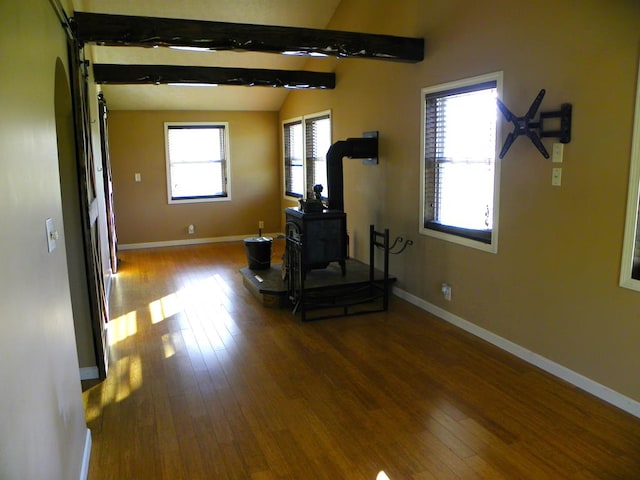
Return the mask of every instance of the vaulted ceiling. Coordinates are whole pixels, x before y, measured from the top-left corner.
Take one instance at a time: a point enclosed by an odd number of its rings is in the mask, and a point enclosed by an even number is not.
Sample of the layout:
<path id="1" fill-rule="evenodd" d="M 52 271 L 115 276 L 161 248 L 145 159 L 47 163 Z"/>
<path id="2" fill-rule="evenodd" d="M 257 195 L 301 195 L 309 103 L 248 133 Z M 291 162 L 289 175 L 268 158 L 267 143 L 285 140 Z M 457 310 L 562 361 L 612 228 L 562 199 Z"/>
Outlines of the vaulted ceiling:
<path id="1" fill-rule="evenodd" d="M 325 29 L 341 0 L 179 0 L 108 0 L 73 0 L 74 11 L 78 12 L 219 22 L 316 29 Z M 114 84 L 118 82 L 105 82 L 102 88 L 111 110 L 224 110 L 277 111 L 288 93 L 288 89 L 263 86 L 252 86 L 186 87 L 149 84 Z M 141 76 L 149 65 L 184 66 L 198 67 L 186 71 L 220 75 L 227 75 L 229 69 L 251 69 L 259 74 L 264 70 L 296 71 L 305 69 L 309 57 L 247 51 L 226 51 L 222 50 L 201 52 L 181 51 L 164 47 L 156 48 L 133 46 L 104 46 L 91 42 L 86 45 L 86 55 L 93 64 L 143 65 L 136 74 Z M 326 63 L 321 66 L 323 72 L 332 72 L 335 60 L 326 58 Z M 209 67 L 224 67 L 221 71 Z M 174 71 L 165 73 L 173 76 Z"/>

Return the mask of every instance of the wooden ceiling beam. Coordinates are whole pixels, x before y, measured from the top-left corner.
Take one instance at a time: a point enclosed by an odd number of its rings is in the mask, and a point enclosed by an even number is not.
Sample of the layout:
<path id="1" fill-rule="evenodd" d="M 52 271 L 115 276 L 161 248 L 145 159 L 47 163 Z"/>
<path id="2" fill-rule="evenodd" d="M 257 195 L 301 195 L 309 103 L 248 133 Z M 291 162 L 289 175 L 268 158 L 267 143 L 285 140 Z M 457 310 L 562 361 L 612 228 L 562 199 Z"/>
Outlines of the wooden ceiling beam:
<path id="1" fill-rule="evenodd" d="M 72 20 L 78 42 L 112 46 L 171 47 L 188 47 L 215 50 L 232 50 L 315 56 L 330 56 L 344 58 L 364 58 L 415 63 L 424 60 L 424 39 L 418 38 L 317 29 L 165 18 L 75 12 Z"/>
<path id="2" fill-rule="evenodd" d="M 224 85 L 277 87 L 299 89 L 335 89 L 335 74 L 318 72 L 243 68 L 160 65 L 94 64 L 93 69 L 95 82 L 99 84 L 168 84 L 172 83 L 185 84 L 209 84 Z"/>

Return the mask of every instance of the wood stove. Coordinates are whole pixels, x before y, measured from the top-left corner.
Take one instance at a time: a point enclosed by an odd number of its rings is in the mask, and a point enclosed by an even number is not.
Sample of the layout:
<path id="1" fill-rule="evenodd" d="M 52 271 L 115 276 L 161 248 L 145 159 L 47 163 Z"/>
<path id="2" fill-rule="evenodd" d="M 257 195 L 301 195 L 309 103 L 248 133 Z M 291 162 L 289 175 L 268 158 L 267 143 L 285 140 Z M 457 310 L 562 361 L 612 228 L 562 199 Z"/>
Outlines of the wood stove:
<path id="1" fill-rule="evenodd" d="M 305 271 L 326 268 L 330 262 L 339 262 L 344 276 L 347 251 L 346 215 L 344 211 L 333 210 L 324 210 L 317 212 L 305 212 L 297 208 L 287 208 L 285 212 L 287 225 L 287 236 L 292 236 L 302 243 L 302 253 L 301 264 Z"/>
<path id="2" fill-rule="evenodd" d="M 339 262 L 343 276 L 346 271 L 346 262 L 348 246 L 346 223 L 346 214 L 344 210 L 343 173 L 342 163 L 343 157 L 367 159 L 378 159 L 378 143 L 377 132 L 369 132 L 365 138 L 352 138 L 334 143 L 329 149 L 326 156 L 327 164 L 328 201 L 326 206 L 321 199 L 322 185 L 314 186 L 315 198 L 311 198 L 306 201 L 302 200 L 300 208 L 287 208 L 285 212 L 287 225 L 286 230 L 287 238 L 291 238 L 301 245 L 301 257 L 294 262 L 296 267 L 287 264 L 287 270 L 292 271 L 299 268 L 304 276 L 309 270 L 326 268 L 330 262 Z"/>

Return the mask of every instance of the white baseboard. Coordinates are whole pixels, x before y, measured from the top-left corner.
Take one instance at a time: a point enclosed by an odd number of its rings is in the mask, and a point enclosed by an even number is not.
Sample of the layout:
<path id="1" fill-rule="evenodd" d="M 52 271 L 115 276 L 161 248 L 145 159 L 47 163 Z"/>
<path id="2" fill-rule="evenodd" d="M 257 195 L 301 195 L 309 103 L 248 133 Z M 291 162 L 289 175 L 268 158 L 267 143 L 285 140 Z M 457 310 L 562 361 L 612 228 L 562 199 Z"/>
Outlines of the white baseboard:
<path id="1" fill-rule="evenodd" d="M 79 480 L 86 480 L 88 476 L 89 466 L 91 453 L 92 443 L 91 431 L 87 427 L 86 431 L 84 447 L 82 460 L 81 469 Z"/>
<path id="2" fill-rule="evenodd" d="M 167 241 L 153 242 L 126 244 L 118 244 L 118 250 L 130 250 L 148 248 L 157 248 L 175 246 L 180 246 L 202 244 L 240 241 L 252 237 L 249 233 L 248 235 L 227 236 L 219 237 L 214 237 L 191 239 L 186 239 Z M 282 235 L 281 233 L 264 233 L 262 236 L 276 238 Z"/>
<path id="3" fill-rule="evenodd" d="M 561 365 L 470 322 L 435 305 L 394 286 L 393 293 L 397 296 L 486 341 L 547 372 L 567 382 L 636 417 L 640 418 L 640 402 L 630 398 Z"/>
<path id="4" fill-rule="evenodd" d="M 81 367 L 80 370 L 80 379 L 83 380 L 88 380 L 99 379 L 99 371 L 97 366 L 92 366 L 94 367 Z"/>

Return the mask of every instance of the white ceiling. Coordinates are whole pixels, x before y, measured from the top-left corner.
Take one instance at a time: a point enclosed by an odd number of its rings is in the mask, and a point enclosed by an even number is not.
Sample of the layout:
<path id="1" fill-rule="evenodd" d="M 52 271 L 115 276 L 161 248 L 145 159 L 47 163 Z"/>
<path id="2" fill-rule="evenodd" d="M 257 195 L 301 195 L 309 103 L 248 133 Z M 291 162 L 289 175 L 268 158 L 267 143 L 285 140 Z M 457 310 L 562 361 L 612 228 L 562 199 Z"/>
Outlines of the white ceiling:
<path id="1" fill-rule="evenodd" d="M 318 28 L 325 28 L 341 0 L 73 0 L 74 10 L 87 12 L 228 22 Z M 206 87 L 177 87 L 165 85 L 102 85 L 102 89 L 111 110 L 193 110 L 278 111 L 289 91 L 281 88 L 232 86 Z M 91 45 L 87 49 L 87 56 L 94 63 L 183 65 L 302 70 L 307 61 L 306 57 L 297 57 L 249 52 L 190 52 L 161 48 L 151 49 L 136 47 L 108 47 Z"/>

